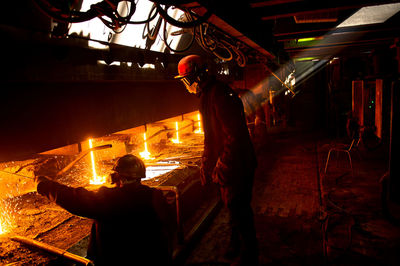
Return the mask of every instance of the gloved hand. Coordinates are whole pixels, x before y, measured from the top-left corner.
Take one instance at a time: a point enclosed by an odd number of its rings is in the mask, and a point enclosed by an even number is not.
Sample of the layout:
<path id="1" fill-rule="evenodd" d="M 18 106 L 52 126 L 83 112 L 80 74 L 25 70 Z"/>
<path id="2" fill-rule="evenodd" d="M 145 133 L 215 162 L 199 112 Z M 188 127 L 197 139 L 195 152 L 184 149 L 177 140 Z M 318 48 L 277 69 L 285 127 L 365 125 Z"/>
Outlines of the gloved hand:
<path id="1" fill-rule="evenodd" d="M 41 175 L 37 175 L 39 176 L 35 176 L 34 179 L 35 183 L 38 184 L 41 182 L 48 181 L 50 181 L 50 179 L 45 176 Z"/>
<path id="2" fill-rule="evenodd" d="M 218 184 L 222 186 L 226 186 L 229 185 L 228 175 L 229 171 L 229 170 L 228 166 L 223 163 L 219 158 L 213 170 L 212 174 L 212 178 L 213 182 Z"/>
<path id="3" fill-rule="evenodd" d="M 48 189 L 45 188 L 48 187 L 48 186 L 51 181 L 48 177 L 42 175 L 39 175 L 35 176 L 34 180 L 36 184 L 36 189 L 39 195 L 44 195 L 44 191 Z"/>

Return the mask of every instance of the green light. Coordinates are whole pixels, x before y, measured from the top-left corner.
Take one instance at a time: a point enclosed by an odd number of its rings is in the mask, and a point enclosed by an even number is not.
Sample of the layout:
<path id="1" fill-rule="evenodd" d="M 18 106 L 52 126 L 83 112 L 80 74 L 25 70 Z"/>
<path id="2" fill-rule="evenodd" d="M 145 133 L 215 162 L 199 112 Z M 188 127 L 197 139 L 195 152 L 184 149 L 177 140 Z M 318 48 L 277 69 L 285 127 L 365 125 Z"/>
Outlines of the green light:
<path id="1" fill-rule="evenodd" d="M 318 58 L 316 57 L 305 57 L 301 58 L 296 58 L 295 60 L 296 62 L 309 61 L 310 61 Z"/>
<path id="2" fill-rule="evenodd" d="M 304 38 L 298 39 L 298 42 L 305 42 L 317 40 L 316 39 L 315 37 L 311 37 L 309 38 Z"/>

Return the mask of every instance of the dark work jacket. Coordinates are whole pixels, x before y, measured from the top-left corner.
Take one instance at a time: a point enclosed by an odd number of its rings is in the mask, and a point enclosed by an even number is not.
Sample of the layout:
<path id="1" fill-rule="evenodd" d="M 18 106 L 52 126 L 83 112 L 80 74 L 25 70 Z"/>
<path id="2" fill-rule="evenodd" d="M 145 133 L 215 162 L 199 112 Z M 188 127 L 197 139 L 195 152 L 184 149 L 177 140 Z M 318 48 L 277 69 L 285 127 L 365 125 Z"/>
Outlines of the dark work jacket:
<path id="1" fill-rule="evenodd" d="M 200 112 L 202 117 L 205 136 L 204 141 L 204 151 L 202 160 L 204 175 L 210 178 L 212 175 L 213 180 L 223 186 L 240 187 L 245 184 L 252 184 L 253 180 L 249 180 L 252 176 L 257 165 L 256 157 L 247 126 L 242 102 L 236 93 L 227 85 L 217 80 L 213 77 L 211 77 L 201 86 L 200 103 Z M 216 180 L 215 173 L 218 172 L 218 180 Z"/>
<path id="2" fill-rule="evenodd" d="M 39 194 L 46 196 L 71 213 L 80 216 L 94 219 L 88 251 L 88 258 L 94 261 L 96 265 L 168 265 L 169 261 L 166 221 L 167 217 L 167 204 L 161 191 L 136 183 L 127 184 L 122 187 L 110 188 L 102 187 L 97 191 L 89 191 L 83 188 L 72 188 L 50 180 L 39 183 L 37 189 Z"/>

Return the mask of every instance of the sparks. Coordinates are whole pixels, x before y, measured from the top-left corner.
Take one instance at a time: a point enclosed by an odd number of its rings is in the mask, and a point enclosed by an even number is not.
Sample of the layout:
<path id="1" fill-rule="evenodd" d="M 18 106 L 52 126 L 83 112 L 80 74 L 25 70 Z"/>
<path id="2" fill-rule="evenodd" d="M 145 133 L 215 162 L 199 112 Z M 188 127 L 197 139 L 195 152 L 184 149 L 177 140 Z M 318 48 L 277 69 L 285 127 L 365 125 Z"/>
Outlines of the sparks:
<path id="1" fill-rule="evenodd" d="M 3 228 L 2 221 L 0 221 L 0 234 L 4 234 L 5 232 L 5 230 Z"/>
<path id="2" fill-rule="evenodd" d="M 3 199 L 1 202 L 0 200 L 0 213 L 1 211 L 0 220 L 0 235 L 2 235 L 8 233 L 12 227 L 11 224 L 11 216 L 9 210 L 9 208 L 7 204 L 6 205 Z"/>
<path id="3" fill-rule="evenodd" d="M 176 132 L 176 137 L 175 139 L 171 139 L 172 142 L 176 144 L 182 143 L 179 139 L 179 130 L 178 123 L 176 120 L 175 124 Z"/>
<path id="4" fill-rule="evenodd" d="M 148 151 L 147 140 L 146 134 L 145 132 L 143 136 L 144 142 L 144 151 L 142 152 L 140 152 L 140 156 L 144 159 L 148 160 L 153 159 L 151 156 L 150 152 Z"/>

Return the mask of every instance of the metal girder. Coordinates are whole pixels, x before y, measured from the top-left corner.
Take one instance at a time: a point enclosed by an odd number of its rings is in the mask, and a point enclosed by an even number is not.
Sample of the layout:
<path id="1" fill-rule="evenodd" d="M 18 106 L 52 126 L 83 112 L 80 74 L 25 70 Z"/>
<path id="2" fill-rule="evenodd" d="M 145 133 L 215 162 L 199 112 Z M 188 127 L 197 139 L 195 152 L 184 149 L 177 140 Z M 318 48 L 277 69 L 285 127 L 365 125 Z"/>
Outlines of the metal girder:
<path id="1" fill-rule="evenodd" d="M 342 10 L 355 9 L 367 6 L 382 4 L 393 3 L 393 1 L 364 1 L 360 0 L 352 1 L 338 0 L 336 1 L 274 1 L 276 4 L 272 6 L 271 5 L 263 4 L 265 2 L 271 2 L 269 1 L 260 1 L 251 3 L 250 6 L 258 13 L 262 20 L 273 20 L 290 17 L 296 16 L 309 15 L 324 12 L 333 12 Z"/>

